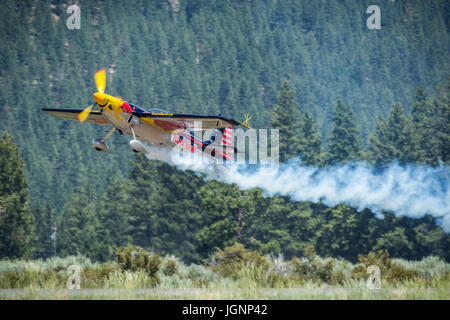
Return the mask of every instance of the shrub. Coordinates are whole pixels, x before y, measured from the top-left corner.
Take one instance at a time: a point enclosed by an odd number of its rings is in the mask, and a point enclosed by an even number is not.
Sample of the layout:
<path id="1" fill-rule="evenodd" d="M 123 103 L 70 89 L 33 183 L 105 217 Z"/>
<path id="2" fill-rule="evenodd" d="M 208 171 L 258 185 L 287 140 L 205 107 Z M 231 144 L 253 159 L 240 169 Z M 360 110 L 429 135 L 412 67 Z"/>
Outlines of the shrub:
<path id="1" fill-rule="evenodd" d="M 109 278 L 111 274 L 121 270 L 120 266 L 118 264 L 110 262 L 106 262 L 99 265 L 95 268 L 84 268 L 81 272 L 81 283 L 84 288 L 96 288 L 103 287 L 105 283 Z"/>
<path id="2" fill-rule="evenodd" d="M 167 276 L 171 276 L 177 274 L 178 270 L 178 264 L 176 259 L 174 258 L 168 258 L 166 261 L 163 271 L 163 273 Z"/>
<path id="3" fill-rule="evenodd" d="M 154 277 L 150 277 L 147 272 L 141 269 L 133 272 L 129 271 L 125 271 L 119 272 L 117 271 L 111 274 L 108 279 L 108 284 L 109 288 L 128 289 L 142 289 L 150 287 L 155 287 L 160 280 Z"/>
<path id="4" fill-rule="evenodd" d="M 228 247 L 223 250 L 219 249 L 211 256 L 207 262 L 208 266 L 214 271 L 225 277 L 236 279 L 240 270 L 246 265 L 252 265 L 256 268 L 262 270 L 267 271 L 269 264 L 266 258 L 258 253 L 247 250 L 241 243 L 236 243 L 232 246 Z"/>
<path id="5" fill-rule="evenodd" d="M 368 278 L 367 268 L 371 265 L 375 265 L 379 267 L 381 272 L 381 279 L 389 282 L 393 284 L 403 281 L 409 280 L 419 276 L 419 275 L 415 270 L 407 269 L 399 265 L 393 264 L 391 259 L 387 250 L 382 249 L 375 252 L 370 252 L 366 255 L 358 255 L 358 259 L 360 264 L 355 267 L 351 273 L 351 277 L 359 280 Z"/>
<path id="6" fill-rule="evenodd" d="M 219 276 L 211 270 L 201 265 L 191 264 L 191 265 L 185 268 L 185 272 L 184 277 L 190 279 L 195 287 L 208 287 L 210 283 L 211 283 L 218 280 Z"/>
<path id="7" fill-rule="evenodd" d="M 278 275 L 282 277 L 289 277 L 289 276 L 292 272 L 292 265 L 282 257 L 284 256 L 280 254 L 277 256 L 270 256 L 270 267 L 269 271 L 274 274 Z"/>
<path id="8" fill-rule="evenodd" d="M 161 258 L 156 254 L 151 254 L 138 246 L 132 246 L 130 245 L 124 248 L 117 248 L 116 253 L 118 263 L 120 267 L 123 271 L 138 271 L 142 270 L 148 273 L 149 277 L 157 278 L 157 273 L 160 267 L 161 262 Z"/>
<path id="9" fill-rule="evenodd" d="M 420 276 L 428 279 L 437 278 L 443 276 L 450 275 L 450 264 L 435 256 L 428 256 L 419 261 L 409 261 L 402 259 L 393 259 L 392 262 L 393 264 L 398 265 L 406 269 L 415 270 Z"/>
<path id="10" fill-rule="evenodd" d="M 299 276 L 301 279 L 308 280 L 315 282 L 325 282 L 333 284 L 343 281 L 343 274 L 339 273 L 335 274 L 333 271 L 335 262 L 333 259 L 324 259 L 317 255 L 313 246 L 309 246 L 305 248 L 304 255 L 301 259 L 295 257 L 290 261 L 295 275 Z"/>

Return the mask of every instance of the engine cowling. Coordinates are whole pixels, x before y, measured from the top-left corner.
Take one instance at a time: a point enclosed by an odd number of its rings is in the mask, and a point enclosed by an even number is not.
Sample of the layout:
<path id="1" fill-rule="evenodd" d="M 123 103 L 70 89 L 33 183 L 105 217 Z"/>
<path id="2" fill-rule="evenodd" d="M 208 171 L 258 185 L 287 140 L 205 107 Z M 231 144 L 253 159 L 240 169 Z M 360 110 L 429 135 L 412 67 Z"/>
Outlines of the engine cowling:
<path id="1" fill-rule="evenodd" d="M 135 152 L 142 152 L 146 153 L 147 151 L 143 143 L 138 140 L 134 139 L 132 140 L 131 140 L 129 144 L 130 144 L 130 148 Z"/>

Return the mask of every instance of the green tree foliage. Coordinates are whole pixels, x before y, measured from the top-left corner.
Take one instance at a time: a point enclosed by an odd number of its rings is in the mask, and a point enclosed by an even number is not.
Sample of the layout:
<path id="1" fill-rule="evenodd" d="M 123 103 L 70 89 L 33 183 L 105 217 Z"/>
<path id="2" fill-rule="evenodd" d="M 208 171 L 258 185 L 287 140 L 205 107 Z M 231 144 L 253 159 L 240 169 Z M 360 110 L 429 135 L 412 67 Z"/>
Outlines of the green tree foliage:
<path id="1" fill-rule="evenodd" d="M 83 254 L 90 258 L 99 260 L 99 248 L 101 241 L 98 237 L 96 230 L 98 226 L 98 218 L 96 214 L 96 210 L 95 203 L 92 198 L 92 195 L 87 188 L 82 188 L 77 192 L 70 196 L 58 218 L 57 229 L 57 245 L 58 255 L 65 256 L 70 255 Z"/>
<path id="2" fill-rule="evenodd" d="M 260 3 L 225 0 L 219 4 L 209 1 L 180 2 L 176 14 L 168 1 L 129 3 L 121 0 L 104 2 L 79 1 L 82 17 L 81 30 L 67 30 L 67 3 L 44 1 L 34 3 L 5 0 L 0 5 L 0 108 L 4 117 L 0 127 L 13 133 L 25 163 L 31 201 L 44 198 L 51 199 L 60 211 L 70 194 L 86 183 L 86 177 L 96 176 L 93 190 L 106 190 L 110 171 L 121 178 L 129 174 L 127 163 L 132 158 L 124 137 L 114 136 L 111 141 L 115 152 L 107 155 L 95 152 L 89 142 L 93 137 L 100 138 L 106 133 L 102 127 L 54 119 L 39 111 L 42 106 L 76 108 L 89 105 L 94 88 L 92 73 L 100 67 L 108 67 L 107 93 L 121 96 L 144 107 L 160 107 L 168 110 L 198 113 L 222 114 L 240 120 L 246 111 L 252 114 L 254 128 L 268 127 L 272 120 L 273 105 L 277 103 L 280 83 L 286 78 L 297 95 L 292 103 L 312 115 L 322 136 L 328 137 L 333 124 L 328 116 L 338 95 L 354 108 L 364 141 L 375 127 L 373 120 L 380 114 L 386 117 L 393 100 L 399 100 L 405 107 L 419 83 L 428 91 L 447 81 L 449 65 L 448 50 L 447 6 L 444 0 L 437 1 L 431 6 L 419 1 L 390 3 L 383 15 L 383 25 L 389 26 L 390 32 L 373 32 L 365 27 L 364 5 L 350 0 L 339 2 L 286 0 Z M 440 150 L 448 148 L 445 104 L 440 103 Z"/>
<path id="3" fill-rule="evenodd" d="M 321 142 L 321 138 L 320 134 L 317 130 L 313 118 L 309 112 L 305 112 L 302 116 L 301 121 L 301 129 L 299 143 L 300 156 L 304 164 L 314 166 L 320 166 L 323 162 L 323 154 Z"/>
<path id="4" fill-rule="evenodd" d="M 273 119 L 270 126 L 279 130 L 279 156 L 280 162 L 284 162 L 289 159 L 297 156 L 299 152 L 300 134 L 300 114 L 296 106 L 295 99 L 295 94 L 289 87 L 288 83 L 284 81 L 281 87 L 279 97 L 279 104 L 274 105 L 273 114 Z"/>
<path id="5" fill-rule="evenodd" d="M 374 249 L 376 250 L 381 248 L 386 250 L 395 256 L 403 255 L 404 256 L 411 256 L 412 243 L 409 240 L 406 234 L 405 228 L 401 227 L 395 227 L 394 229 L 389 231 L 385 233 L 378 239 L 376 245 L 375 243 Z"/>
<path id="6" fill-rule="evenodd" d="M 362 159 L 363 141 L 368 140 L 366 159 L 382 166 L 393 160 L 439 165 L 439 161 L 450 164 L 449 87 L 431 91 L 449 78 L 447 2 L 394 1 L 383 14 L 383 24 L 389 27 L 389 32 L 375 32 L 365 29 L 364 8 L 356 1 L 300 1 L 294 0 L 261 2 L 211 1 L 180 1 L 177 13 L 168 1 L 133 3 L 118 0 L 104 2 L 78 1 L 82 15 L 81 30 L 67 30 L 67 3 L 43 1 L 33 3 L 7 0 L 0 3 L 0 108 L 3 117 L 0 128 L 12 132 L 25 167 L 9 143 L 3 144 L 6 151 L 0 153 L 1 176 L 1 252 L 6 258 L 30 255 L 31 243 L 35 244 L 35 256 L 48 256 L 49 220 L 57 219 L 58 255 L 82 253 L 96 260 L 111 260 L 117 247 L 136 245 L 163 255 L 174 254 L 187 262 L 197 262 L 216 249 L 223 249 L 237 242 L 262 254 L 284 254 L 289 258 L 303 255 L 307 246 L 313 246 L 321 256 L 340 256 L 355 262 L 357 255 L 387 248 L 395 257 L 420 258 L 431 253 L 449 261 L 450 238 L 430 216 L 414 219 L 384 213 L 385 219 L 378 219 L 368 209 L 361 212 L 344 204 L 330 208 L 320 203 L 296 202 L 284 196 L 264 196 L 262 190 L 239 190 L 234 186 L 204 180 L 202 176 L 139 155 L 133 158 L 125 136 L 115 135 L 109 140 L 114 150 L 110 153 L 96 152 L 88 141 L 106 135 L 107 128 L 51 118 L 39 110 L 43 107 L 79 108 L 90 105 L 94 89 L 93 72 L 100 67 L 108 67 L 107 93 L 121 96 L 143 107 L 158 107 L 172 111 L 217 114 L 240 120 L 243 113 L 251 112 L 255 128 L 271 127 L 280 129 L 280 161 L 300 156 L 305 164 L 318 166 Z M 38 241 L 32 241 L 32 216 L 28 209 L 24 171 L 28 182 Z M 409 117 L 408 112 L 414 91 L 420 85 Z M 321 145 L 330 153 L 323 155 Z"/>
<path id="7" fill-rule="evenodd" d="M 387 281 L 390 283 L 394 283 L 400 281 L 410 280 L 418 276 L 418 273 L 414 270 L 405 269 L 404 267 L 394 264 L 392 260 L 388 251 L 381 249 L 381 250 L 369 252 L 367 255 L 359 255 L 358 259 L 361 265 L 356 267 L 352 270 L 352 277 L 359 279 L 363 279 L 368 277 L 367 268 L 370 266 L 377 266 L 380 270 L 380 275 L 381 281 Z"/>
<path id="8" fill-rule="evenodd" d="M 297 99 L 304 110 L 309 110 L 318 122 L 319 131 L 326 137 L 331 126 L 325 115 L 331 109 L 335 93 L 345 92 L 344 97 L 356 110 L 365 137 L 372 128 L 371 120 L 380 109 L 385 114 L 394 97 L 401 98 L 404 105 L 419 82 L 429 89 L 445 80 L 448 61 L 445 54 L 448 37 L 441 14 L 445 11 L 441 2 L 432 7 L 417 3 L 407 5 L 414 19 L 410 19 L 408 33 L 404 34 L 402 4 L 394 5 L 392 13 L 384 16 L 383 21 L 391 26 L 391 33 L 374 35 L 355 26 L 362 22 L 359 14 L 348 16 L 347 12 L 361 12 L 360 4 L 352 3 L 326 5 L 289 1 L 282 5 L 270 2 L 260 6 L 250 3 L 236 4 L 227 0 L 220 6 L 204 1 L 181 5 L 175 20 L 169 3 L 133 5 L 117 1 L 97 5 L 82 1 L 83 27 L 79 30 L 68 30 L 65 25 L 67 16 L 64 3 L 41 2 L 35 6 L 3 0 L 0 33 L 2 44 L 0 103 L 9 117 L 0 125 L 15 133 L 26 162 L 31 198 L 37 199 L 47 192 L 55 181 L 64 184 L 63 190 L 75 191 L 86 173 L 99 175 L 98 187 L 105 188 L 104 167 L 114 168 L 117 175 L 126 176 L 128 172 L 120 164 L 130 157 L 129 152 L 105 158 L 91 151 L 89 144 L 80 143 L 104 132 L 89 125 L 79 128 L 76 123 L 56 121 L 43 114 L 36 115 L 37 105 L 60 106 L 85 106 L 93 89 L 92 72 L 100 66 L 111 65 L 107 89 L 144 105 L 200 112 L 222 113 L 239 118 L 244 110 L 254 112 L 254 126 L 259 127 L 270 124 L 272 107 L 277 98 L 277 89 L 281 79 L 289 78 L 298 95 Z M 56 191 L 55 202 L 60 209 L 70 192 Z M 73 149 L 73 136 L 80 140 L 79 153 L 71 158 L 67 156 Z M 345 35 L 331 31 L 337 27 L 347 30 Z M 433 36 L 423 37 L 424 24 Z M 408 56 L 408 68 L 398 57 Z M 126 150 L 122 139 L 117 142 L 121 151 Z M 321 90 L 324 80 L 332 90 Z M 70 175 L 58 176 L 62 170 L 70 171 Z M 366 106 L 368 96 L 374 105 Z M 207 28 L 211 19 L 215 27 Z M 221 104 L 227 99 L 234 104 Z M 436 18 L 429 21 L 430 12 Z M 55 137 L 48 142 L 44 137 Z M 230 15 L 236 23 L 230 24 Z"/>
<path id="9" fill-rule="evenodd" d="M 60 214 L 58 225 L 58 254 L 65 255 L 80 252 L 98 260 L 110 260 L 116 247 L 132 244 L 163 254 L 174 254 L 189 262 L 197 262 L 208 256 L 210 252 L 230 246 L 237 242 L 264 254 L 283 254 L 288 258 L 302 255 L 308 246 L 313 246 L 321 256 L 340 256 L 354 262 L 358 254 L 365 254 L 372 250 L 387 249 L 396 257 L 415 259 L 431 254 L 449 259 L 450 236 L 437 226 L 434 218 L 426 215 L 423 219 L 399 218 L 387 212 L 382 220 L 377 219 L 370 210 L 359 211 L 346 205 L 340 205 L 330 208 L 323 205 L 306 202 L 296 202 L 281 196 L 265 197 L 261 189 L 239 190 L 236 186 L 213 181 L 204 181 L 202 176 L 189 171 L 181 171 L 164 162 L 148 160 L 144 155 L 137 155 L 131 164 L 129 180 L 112 177 L 109 181 L 109 186 L 100 198 L 94 192 L 83 189 L 71 196 Z M 380 145 L 389 147 L 372 154 L 379 155 L 383 160 L 394 158 L 388 151 L 397 145 L 388 128 L 399 136 L 407 134 L 411 137 L 411 132 L 403 129 L 408 122 L 408 117 L 399 105 L 394 108 L 390 117 L 391 124 L 380 121 L 375 136 L 385 139 Z M 311 116 L 304 112 L 299 130 L 312 133 L 310 141 L 304 142 L 319 151 L 321 146 L 311 141 L 317 141 Z M 45 226 L 49 211 L 44 206 L 33 209 L 42 220 L 37 225 L 38 233 L 44 244 L 47 236 Z M 36 244 L 36 254 L 44 256 L 48 250 Z M 320 164 L 317 154 L 310 153 L 311 164 Z M 399 145 L 400 150 L 410 150 L 405 146 Z M 402 138 L 405 143 L 410 143 L 408 139 Z M 405 158 L 397 152 L 399 159 Z"/>
<path id="10" fill-rule="evenodd" d="M 117 261 L 122 271 L 134 272 L 139 271 L 145 272 L 149 276 L 149 280 L 146 286 L 155 287 L 159 282 L 159 278 L 157 274 L 161 266 L 162 260 L 158 254 L 152 254 L 140 247 L 136 246 L 128 245 L 129 246 L 117 248 L 115 252 L 116 254 Z"/>
<path id="11" fill-rule="evenodd" d="M 117 248 L 116 251 L 116 255 L 117 261 L 122 270 L 131 271 L 135 271 L 142 270 L 148 273 L 151 277 L 155 277 L 160 267 L 161 263 L 161 258 L 156 254 L 150 254 L 149 252 L 138 246 L 133 246 L 129 245 L 129 246 Z"/>
<path id="12" fill-rule="evenodd" d="M 440 160 L 447 164 L 450 164 L 450 80 L 449 78 L 448 83 L 446 90 L 442 88 L 439 89 L 435 97 L 432 101 L 436 111 L 435 116 L 435 125 L 438 138 L 438 150 L 437 155 Z"/>
<path id="13" fill-rule="evenodd" d="M 54 255 L 54 243 L 50 237 L 53 233 L 52 227 L 56 227 L 56 218 L 55 211 L 49 202 L 42 204 L 38 202 L 31 207 L 31 210 L 35 219 L 35 230 L 36 240 L 34 245 L 33 256 L 41 258 L 46 258 L 50 257 Z"/>
<path id="14" fill-rule="evenodd" d="M 97 260 L 109 260 L 116 247 L 134 244 L 161 254 L 175 254 L 184 261 L 199 262 L 212 252 L 238 243 L 262 254 L 282 254 L 288 258 L 304 255 L 306 248 L 312 246 L 323 257 L 338 256 L 355 262 L 358 255 L 381 249 L 390 250 L 395 257 L 418 259 L 431 254 L 449 259 L 450 236 L 437 226 L 435 219 L 430 216 L 418 219 L 397 216 L 386 212 L 383 219 L 379 219 L 369 210 L 359 211 L 344 204 L 329 208 L 324 205 L 305 202 L 296 202 L 282 196 L 266 197 L 260 189 L 241 191 L 235 186 L 213 181 L 205 181 L 189 172 L 184 172 L 159 161 L 150 161 L 138 155 L 134 163 L 130 179 L 123 182 L 112 182 L 104 199 L 100 199 L 97 207 L 90 203 L 85 192 L 71 196 L 72 201 L 65 206 L 58 227 L 58 253 L 62 255 L 79 252 L 90 256 Z M 177 196 L 177 200 L 164 201 L 170 196 L 165 193 L 170 187 Z M 174 183 L 179 179 L 183 179 L 182 184 Z M 96 207 L 97 213 L 92 213 Z"/>
<path id="15" fill-rule="evenodd" d="M 332 133 L 329 139 L 330 143 L 329 147 L 328 164 L 334 164 L 357 160 L 361 158 L 361 142 L 358 128 L 356 122 L 356 118 L 355 114 L 350 106 L 345 104 L 340 97 L 337 101 L 333 122 L 333 126 Z"/>
<path id="16" fill-rule="evenodd" d="M 386 123 L 383 119 L 379 119 L 375 132 L 370 138 L 370 145 L 369 149 L 370 157 L 377 165 L 382 166 L 394 160 L 398 160 L 402 163 L 414 162 L 416 159 L 420 159 L 420 156 L 418 152 L 418 138 L 411 121 L 410 117 L 405 114 L 403 107 L 398 102 L 392 105 L 388 121 Z"/>
<path id="17" fill-rule="evenodd" d="M 302 259 L 295 257 L 291 260 L 291 265 L 293 266 L 294 272 L 297 276 L 306 280 L 318 282 L 322 282 L 335 283 L 340 281 L 341 274 L 334 274 L 333 269 L 335 262 L 333 259 L 323 259 L 319 256 L 317 254 L 313 246 L 309 246 L 305 248 L 304 255 Z"/>
<path id="18" fill-rule="evenodd" d="M 129 180 L 120 181 L 113 177 L 110 181 L 109 186 L 102 197 L 99 201 L 97 207 L 97 213 L 99 225 L 96 231 L 98 237 L 101 241 L 100 260 L 107 260 L 112 259 L 114 251 L 117 247 L 124 246 L 132 243 L 133 238 L 132 233 L 133 229 L 131 223 L 133 218 L 131 214 L 133 209 L 130 205 L 131 200 L 130 189 L 132 187 Z"/>
<path id="19" fill-rule="evenodd" d="M 192 171 L 182 172 L 169 164 L 159 161 L 150 161 L 140 154 L 135 159 L 130 177 L 131 183 L 129 190 L 130 198 L 129 205 L 131 232 L 134 244 L 151 249 L 162 254 L 172 254 L 185 257 L 188 261 L 198 258 L 196 250 L 196 232 L 198 231 L 199 209 L 198 199 L 192 194 L 204 184 L 203 179 L 195 175 Z"/>
<path id="20" fill-rule="evenodd" d="M 168 258 L 170 259 L 167 259 L 165 264 L 164 266 L 163 273 L 167 276 L 172 276 L 178 273 L 178 267 L 177 260 L 173 258 Z"/>
<path id="21" fill-rule="evenodd" d="M 28 199 L 27 182 L 24 173 L 24 162 L 19 156 L 18 147 L 14 144 L 12 136 L 8 132 L 3 132 L 0 141 L 0 257 L 5 258 L 13 258 L 30 257 L 34 238 L 34 218 L 28 206 Z"/>
<path id="22" fill-rule="evenodd" d="M 201 228 L 198 233 L 199 245 L 204 252 L 210 252 L 216 248 L 222 248 L 230 245 L 237 241 L 241 243 L 248 243 L 252 225 L 252 220 L 255 215 L 255 207 L 257 207 L 258 203 L 254 192 L 243 192 L 235 185 L 229 185 L 218 182 L 210 182 L 201 187 L 197 194 L 200 208 L 202 213 L 200 223 Z"/>
<path id="23" fill-rule="evenodd" d="M 198 193 L 207 196 L 205 202 L 200 206 L 204 209 L 200 222 L 198 250 L 203 255 L 217 248 L 222 249 L 238 241 L 237 233 L 239 205 L 243 210 L 243 227 L 241 243 L 247 247 L 265 254 L 282 254 L 288 258 L 302 255 L 308 246 L 313 246 L 322 257 L 341 257 L 354 262 L 359 254 L 365 254 L 374 250 L 384 249 L 391 250 L 394 256 L 412 259 L 419 259 L 432 253 L 446 259 L 450 258 L 446 250 L 450 243 L 450 236 L 437 226 L 435 220 L 430 215 L 420 219 L 397 217 L 391 213 L 384 213 L 384 219 L 377 218 L 370 210 L 359 211 L 346 205 L 339 205 L 329 208 L 324 205 L 305 202 L 295 202 L 286 197 L 277 196 L 265 198 L 260 190 L 256 189 L 239 194 L 238 190 L 232 186 L 215 182 L 207 182 Z"/>
<path id="24" fill-rule="evenodd" d="M 219 182 L 213 182 L 203 186 L 198 190 L 200 202 L 199 205 L 203 210 L 205 214 L 202 215 L 201 225 L 205 226 L 199 230 L 198 236 L 200 244 L 205 252 L 209 252 L 215 248 L 232 245 L 237 240 L 238 223 L 239 205 L 236 200 L 240 199 L 241 195 L 236 186 L 225 185 Z"/>
<path id="25" fill-rule="evenodd" d="M 411 114 L 414 130 L 418 141 L 416 162 L 421 162 L 435 166 L 439 165 L 439 162 L 449 163 L 449 155 L 448 146 L 450 141 L 449 126 L 450 125 L 449 96 L 450 89 L 438 88 L 435 96 L 428 99 L 425 90 L 421 86 L 417 89 L 416 96 L 416 100 L 413 102 Z"/>
<path id="26" fill-rule="evenodd" d="M 377 124 L 374 133 L 370 136 L 369 140 L 370 146 L 369 144 L 368 158 L 378 166 L 382 166 L 387 164 L 394 159 L 393 154 L 392 146 L 384 144 L 389 140 L 390 134 L 388 124 L 386 120 L 381 116 L 377 116 Z"/>
<path id="27" fill-rule="evenodd" d="M 433 161 L 433 154 L 427 154 L 427 151 L 431 149 L 430 143 L 434 146 L 436 145 L 436 141 L 431 141 L 436 139 L 436 135 L 433 134 L 430 129 L 430 120 L 433 115 L 431 112 L 432 107 L 427 100 L 427 95 L 424 88 L 422 86 L 418 86 L 416 93 L 416 100 L 412 103 L 411 118 L 413 123 L 414 129 L 417 134 L 418 140 L 418 147 L 419 149 L 418 154 L 419 158 L 418 161 L 429 163 Z"/>
<path id="28" fill-rule="evenodd" d="M 220 274 L 225 277 L 236 278 L 240 270 L 245 266 L 252 265 L 257 268 L 258 268 L 266 271 L 269 265 L 265 257 L 255 252 L 253 252 L 247 249 L 240 243 L 236 243 L 223 249 L 218 249 L 208 260 L 208 266 Z"/>

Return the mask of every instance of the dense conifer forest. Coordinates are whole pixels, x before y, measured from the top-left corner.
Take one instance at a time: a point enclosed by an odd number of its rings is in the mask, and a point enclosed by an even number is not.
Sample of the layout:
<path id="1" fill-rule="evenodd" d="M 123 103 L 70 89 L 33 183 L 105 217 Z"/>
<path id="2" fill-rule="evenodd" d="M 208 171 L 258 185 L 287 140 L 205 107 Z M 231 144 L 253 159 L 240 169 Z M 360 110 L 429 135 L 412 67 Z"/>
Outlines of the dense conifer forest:
<path id="1" fill-rule="evenodd" d="M 389 211 L 383 212 L 381 218 L 369 209 L 359 210 L 345 204 L 331 205 L 295 200 L 283 195 L 266 196 L 261 189 L 242 190 L 236 185 L 204 180 L 203 175 L 131 153 L 126 136 L 115 134 L 111 140 L 113 153 L 96 152 L 90 143 L 92 138 L 104 137 L 105 127 L 51 118 L 40 110 L 45 107 L 84 108 L 91 104 L 95 89 L 93 73 L 102 66 L 108 72 L 107 93 L 123 97 L 144 108 L 159 108 L 175 112 L 221 115 L 241 121 L 250 112 L 252 128 L 279 128 L 281 162 L 300 157 L 303 164 L 323 168 L 346 163 L 364 161 L 381 170 L 393 162 L 448 168 L 450 161 L 450 74 L 449 1 L 375 1 L 381 8 L 381 30 L 369 30 L 366 25 L 366 9 L 374 1 L 292 0 L 234 1 L 230 0 L 112 1 L 77 1 L 81 11 L 81 29 L 66 28 L 68 1 L 4 1 L 0 5 L 0 186 L 0 258 L 47 258 L 54 255 L 51 225 L 57 228 L 57 255 L 62 257 L 79 253 L 100 262 L 114 259 L 116 248 L 132 244 L 165 255 L 174 255 L 187 263 L 204 261 L 211 253 L 238 243 L 260 254 L 284 255 L 288 259 L 305 255 L 305 249 L 313 247 L 319 256 L 343 258 L 356 263 L 358 255 L 385 249 L 394 258 L 417 259 L 432 255 L 450 262 L 450 236 L 435 218 L 425 212 L 419 217 L 398 216 Z"/>

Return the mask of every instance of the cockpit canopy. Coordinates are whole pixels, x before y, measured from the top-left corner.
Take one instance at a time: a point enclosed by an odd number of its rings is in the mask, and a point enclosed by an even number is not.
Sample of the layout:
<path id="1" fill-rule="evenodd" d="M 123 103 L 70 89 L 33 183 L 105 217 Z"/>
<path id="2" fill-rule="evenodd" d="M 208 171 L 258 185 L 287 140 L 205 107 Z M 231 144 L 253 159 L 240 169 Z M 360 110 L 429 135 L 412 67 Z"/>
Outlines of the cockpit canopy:
<path id="1" fill-rule="evenodd" d="M 151 108 L 153 109 L 149 109 L 148 112 L 153 113 L 168 113 L 170 112 L 161 109 L 155 108 Z"/>
<path id="2" fill-rule="evenodd" d="M 147 111 L 138 106 L 128 102 L 128 103 L 130 106 L 133 111 L 134 109 L 134 112 L 141 113 L 145 112 Z"/>
<path id="3" fill-rule="evenodd" d="M 140 113 L 168 113 L 170 112 L 160 109 L 156 108 L 152 108 L 148 110 L 146 110 L 138 106 L 131 103 L 129 103 L 131 109 L 135 110 L 135 112 Z"/>

